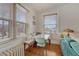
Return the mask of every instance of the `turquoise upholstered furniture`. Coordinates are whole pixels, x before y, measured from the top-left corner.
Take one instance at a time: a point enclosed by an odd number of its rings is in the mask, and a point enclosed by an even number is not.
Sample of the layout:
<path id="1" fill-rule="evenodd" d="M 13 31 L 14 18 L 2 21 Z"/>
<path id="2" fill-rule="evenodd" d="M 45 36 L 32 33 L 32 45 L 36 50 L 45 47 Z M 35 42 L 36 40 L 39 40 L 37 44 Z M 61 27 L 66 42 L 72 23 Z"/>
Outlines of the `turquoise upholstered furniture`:
<path id="1" fill-rule="evenodd" d="M 61 47 L 62 54 L 65 56 L 79 56 L 79 43 L 78 43 L 74 40 L 67 36 L 63 38 L 60 43 Z"/>
<path id="2" fill-rule="evenodd" d="M 44 47 L 46 43 L 45 39 L 43 38 L 38 38 L 36 39 L 37 45 L 37 46 L 42 47 Z"/>
<path id="3" fill-rule="evenodd" d="M 73 42 L 70 43 L 72 47 L 74 50 L 78 55 L 79 57 L 79 43 Z"/>

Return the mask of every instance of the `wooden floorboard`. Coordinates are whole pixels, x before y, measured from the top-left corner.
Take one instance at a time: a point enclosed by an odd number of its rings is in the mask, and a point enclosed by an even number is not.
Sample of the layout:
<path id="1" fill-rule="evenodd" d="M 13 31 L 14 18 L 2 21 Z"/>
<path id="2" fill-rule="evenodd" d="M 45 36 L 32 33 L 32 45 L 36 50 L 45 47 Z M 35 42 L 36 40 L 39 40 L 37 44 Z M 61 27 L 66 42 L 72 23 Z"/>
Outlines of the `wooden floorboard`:
<path id="1" fill-rule="evenodd" d="M 42 48 L 40 47 L 35 46 L 31 47 L 29 47 L 29 48 L 25 50 L 25 56 L 61 56 L 62 55 L 61 52 L 60 45 L 56 44 L 49 44 L 51 45 L 47 44 L 46 45 L 46 46 Z"/>

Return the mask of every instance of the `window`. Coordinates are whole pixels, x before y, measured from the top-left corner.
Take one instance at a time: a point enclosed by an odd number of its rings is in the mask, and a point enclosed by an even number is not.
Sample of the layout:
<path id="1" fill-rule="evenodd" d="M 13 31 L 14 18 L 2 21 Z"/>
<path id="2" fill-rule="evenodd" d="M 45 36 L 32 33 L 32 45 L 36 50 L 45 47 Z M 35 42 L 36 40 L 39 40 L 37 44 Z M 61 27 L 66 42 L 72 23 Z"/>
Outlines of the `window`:
<path id="1" fill-rule="evenodd" d="M 5 37 L 9 37 L 8 33 L 9 35 L 9 21 L 4 21 L 3 23 L 4 27 L 3 25 L 4 32 L 3 30 L 4 36 Z"/>
<path id="2" fill-rule="evenodd" d="M 17 22 L 17 31 L 20 33 L 25 33 L 25 25 L 26 24 L 22 23 Z"/>
<path id="3" fill-rule="evenodd" d="M 8 33 L 9 27 L 8 28 L 9 22 L 5 20 L 0 20 L 0 38 L 4 38 L 8 37 Z"/>
<path id="4" fill-rule="evenodd" d="M 17 33 L 15 34 L 22 35 L 20 34 L 25 34 L 26 32 L 25 27 L 26 29 L 26 10 L 20 6 L 21 5 L 16 4 L 16 29 Z"/>
<path id="5" fill-rule="evenodd" d="M 52 15 L 50 16 L 45 16 L 44 25 L 45 33 L 48 33 L 56 31 L 56 15 Z"/>
<path id="6" fill-rule="evenodd" d="M 5 3 L 1 4 L 0 5 L 0 37 L 1 39 L 8 38 L 9 37 L 9 33 L 10 27 L 9 28 L 10 16 L 10 4 L 7 3 L 3 4 Z"/>
<path id="7" fill-rule="evenodd" d="M 44 21 L 44 28 L 45 38 L 47 39 L 50 33 L 55 32 L 56 32 L 56 15 L 48 15 L 50 16 L 45 16 Z"/>
<path id="8" fill-rule="evenodd" d="M 7 40 L 9 40 L 5 38 L 15 38 L 15 36 L 17 33 L 19 35 L 23 33 L 24 35 L 26 32 L 26 17 L 27 11 L 22 7 L 18 4 L 16 4 L 16 8 L 14 8 L 13 7 L 14 4 L 7 3 L 4 3 L 0 4 L 0 42 Z M 16 16 L 16 20 L 15 18 L 16 21 L 12 21 L 14 20 L 13 17 Z M 14 14 L 17 14 L 15 15 L 13 15 L 13 13 L 14 11 L 15 13 Z M 13 32 L 16 30 L 16 34 Z M 12 24 L 16 24 L 16 26 L 14 25 Z M 16 9 L 16 12 L 14 10 L 15 9 Z M 11 13 L 12 13 L 12 14 L 11 15 Z M 11 19 L 12 19 L 12 20 L 11 21 Z M 1 41 L 1 39 L 2 39 L 2 40 Z"/>
<path id="9" fill-rule="evenodd" d="M 0 38 L 2 38 L 2 31 L 3 33 L 2 28 L 3 30 L 2 26 L 3 28 L 2 20 L 0 20 Z"/>

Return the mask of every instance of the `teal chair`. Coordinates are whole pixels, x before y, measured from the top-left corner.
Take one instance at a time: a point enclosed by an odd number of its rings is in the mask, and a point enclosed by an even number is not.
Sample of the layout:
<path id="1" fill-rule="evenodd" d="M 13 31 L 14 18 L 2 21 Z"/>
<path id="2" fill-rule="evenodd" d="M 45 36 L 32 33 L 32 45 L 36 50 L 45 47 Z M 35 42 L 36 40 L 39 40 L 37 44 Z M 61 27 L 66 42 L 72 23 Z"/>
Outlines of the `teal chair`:
<path id="1" fill-rule="evenodd" d="M 73 50 L 76 49 L 76 48 L 73 49 L 71 45 L 72 42 L 78 43 L 76 41 L 67 36 L 65 36 L 61 41 L 60 46 L 61 44 L 61 50 L 63 55 L 66 56 L 78 56 L 78 54 Z M 78 47 L 79 47 L 79 46 L 78 45 Z"/>
<path id="2" fill-rule="evenodd" d="M 39 47 L 45 47 L 46 43 L 45 39 L 43 38 L 37 38 L 36 40 L 38 48 Z"/>

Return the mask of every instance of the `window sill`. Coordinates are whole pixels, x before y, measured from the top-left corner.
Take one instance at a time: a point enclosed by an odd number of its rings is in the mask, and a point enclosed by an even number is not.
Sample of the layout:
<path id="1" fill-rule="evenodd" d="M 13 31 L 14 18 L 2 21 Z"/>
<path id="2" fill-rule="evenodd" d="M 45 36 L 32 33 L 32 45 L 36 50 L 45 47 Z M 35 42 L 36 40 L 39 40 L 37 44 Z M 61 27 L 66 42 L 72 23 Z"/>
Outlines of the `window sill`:
<path id="1" fill-rule="evenodd" d="M 0 39 L 0 44 L 6 43 L 7 42 L 11 40 L 13 38 L 3 38 L 5 39 Z"/>
<path id="2" fill-rule="evenodd" d="M 21 38 L 26 37 L 28 36 L 25 34 L 19 34 L 21 35 L 16 35 L 17 38 Z"/>

